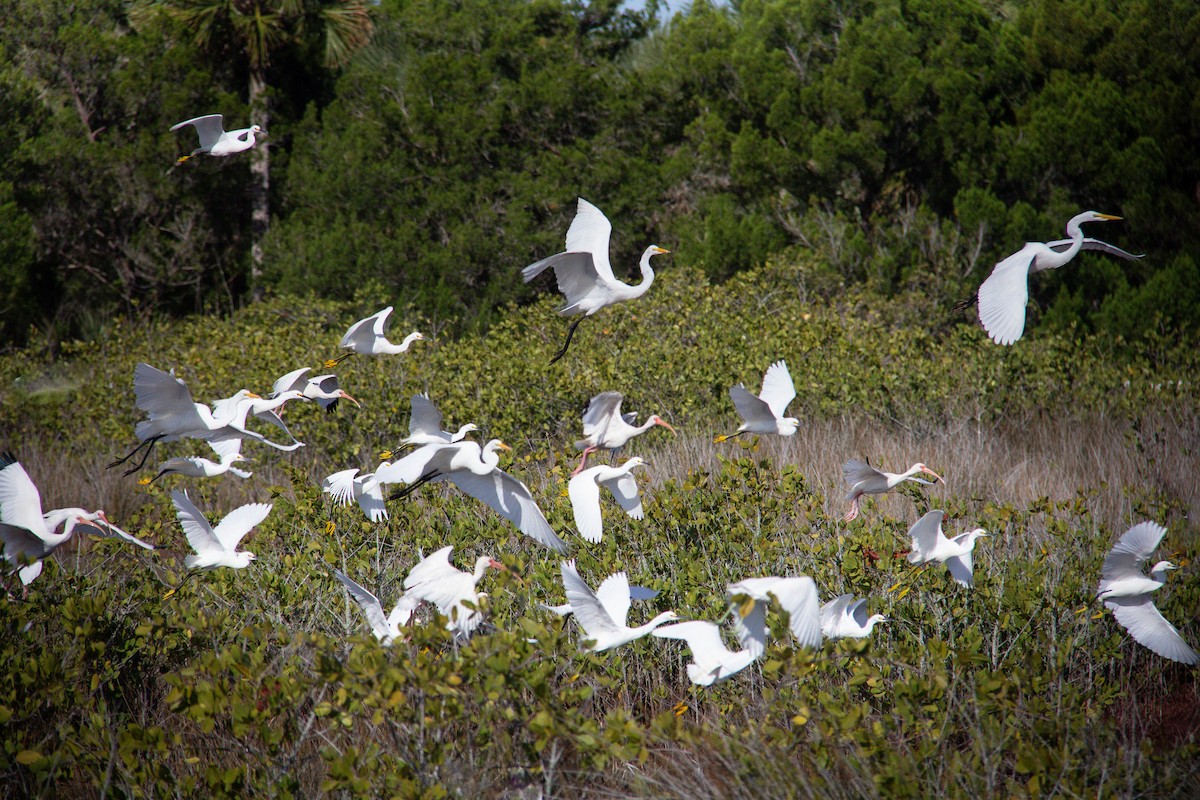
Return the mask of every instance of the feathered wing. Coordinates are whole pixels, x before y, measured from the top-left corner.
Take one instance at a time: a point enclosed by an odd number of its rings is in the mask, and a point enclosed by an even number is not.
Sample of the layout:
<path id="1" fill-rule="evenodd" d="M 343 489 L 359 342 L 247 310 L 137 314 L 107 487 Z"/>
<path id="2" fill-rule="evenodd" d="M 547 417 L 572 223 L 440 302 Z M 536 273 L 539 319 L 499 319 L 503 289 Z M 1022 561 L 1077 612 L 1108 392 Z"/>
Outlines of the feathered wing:
<path id="1" fill-rule="evenodd" d="M 613 494 L 621 508 L 633 519 L 644 519 L 644 512 L 636 478 L 630 473 L 626 473 L 616 478 L 608 480 L 602 482 Z"/>
<path id="2" fill-rule="evenodd" d="M 819 649 L 821 642 L 821 623 L 819 599 L 815 583 L 809 576 L 781 578 L 770 591 L 783 610 L 789 614 L 789 628 L 800 645 L 814 649 Z"/>
<path id="3" fill-rule="evenodd" d="M 388 519 L 389 517 L 382 491 L 382 486 L 373 479 L 373 473 L 368 473 L 357 480 L 356 495 L 359 506 L 371 521 L 377 523 Z"/>
<path id="4" fill-rule="evenodd" d="M 50 549 L 45 541 L 26 528 L 12 524 L 0 522 L 0 539 L 3 543 L 3 557 L 16 564 L 20 556 L 24 556 L 29 559 L 40 559 L 49 553 Z"/>
<path id="5" fill-rule="evenodd" d="M 595 595 L 612 621 L 620 626 L 628 626 L 628 615 L 631 603 L 631 594 L 628 579 L 625 572 L 618 572 L 605 579 L 595 590 Z"/>
<path id="6" fill-rule="evenodd" d="M 691 653 L 693 663 L 688 666 L 687 671 L 690 680 L 699 685 L 709 685 L 738 672 L 754 660 L 752 654 L 731 653 L 721 639 L 719 626 L 711 622 L 702 620 L 694 620 L 660 627 L 652 632 L 655 637 L 685 640 Z"/>
<path id="7" fill-rule="evenodd" d="M 560 553 L 565 553 L 567 549 L 566 543 L 558 537 L 537 505 L 525 484 L 497 468 L 485 476 L 462 470 L 447 474 L 446 478 L 472 497 L 490 506 L 520 530 L 543 546 Z"/>
<path id="8" fill-rule="evenodd" d="M 1134 640 L 1161 656 L 1182 663 L 1192 665 L 1200 663 L 1200 655 L 1186 644 L 1176 628 L 1162 616 L 1147 594 L 1129 597 L 1115 597 L 1104 600 L 1104 605 L 1113 611 L 1114 616 Z"/>
<path id="9" fill-rule="evenodd" d="M 242 447 L 242 439 L 238 438 L 232 438 L 223 440 L 207 442 L 212 450 L 218 457 L 223 462 L 235 455 L 239 455 Z"/>
<path id="10" fill-rule="evenodd" d="M 332 499 L 336 504 L 344 506 L 350 505 L 355 499 L 355 477 L 359 471 L 358 468 L 351 468 L 334 473 L 326 477 L 322 483 L 322 491 L 330 495 Z"/>
<path id="11" fill-rule="evenodd" d="M 211 114 L 198 117 L 177 123 L 171 127 L 170 131 L 174 132 L 188 125 L 193 125 L 198 135 L 201 149 L 209 150 L 219 141 L 224 132 L 222 114 Z"/>
<path id="12" fill-rule="evenodd" d="M 597 442 L 601 442 L 612 420 L 620 415 L 620 409 L 623 398 L 621 392 L 607 391 L 596 395 L 589 402 L 584 411 L 582 420 L 584 436 Z M 576 443 L 577 448 L 582 449 L 582 445 Z"/>
<path id="13" fill-rule="evenodd" d="M 446 458 L 448 454 L 452 454 L 459 445 L 430 444 L 421 446 L 399 460 L 380 465 L 374 473 L 375 479 L 379 484 L 412 484 L 428 473 L 437 470 L 438 465 L 434 461 Z"/>
<path id="14" fill-rule="evenodd" d="M 39 534 L 46 529 L 42 514 L 42 504 L 39 491 L 21 464 L 5 456 L 2 462 L 7 462 L 0 469 L 0 521 Z"/>
<path id="15" fill-rule="evenodd" d="M 79 526 L 75 530 L 80 533 L 86 533 L 107 538 L 116 538 L 148 550 L 154 550 L 155 546 L 136 537 L 113 524 L 101 521 Z"/>
<path id="16" fill-rule="evenodd" d="M 853 486 L 865 480 L 880 479 L 884 479 L 883 473 L 865 462 L 855 459 L 849 459 L 843 467 L 843 475 L 846 482 Z"/>
<path id="17" fill-rule="evenodd" d="M 212 532 L 226 551 L 233 552 L 241 541 L 250 531 L 264 520 L 273 508 L 272 504 L 244 504 L 226 515 Z"/>
<path id="18" fill-rule="evenodd" d="M 1145 254 L 1132 254 L 1106 242 L 1089 237 L 1083 239 L 1081 250 L 1087 250 L 1100 252 L 1127 260 L 1136 260 L 1144 258 Z M 1069 249 L 1074 242 L 1070 238 L 1046 243 L 1047 247 L 1057 252 L 1063 252 Z"/>
<path id="19" fill-rule="evenodd" d="M 748 426 L 757 423 L 769 425 L 774 423 L 776 419 L 769 406 L 763 400 L 749 392 L 743 385 L 739 384 L 730 388 L 729 395 L 738 413 Z"/>
<path id="20" fill-rule="evenodd" d="M 853 599 L 853 594 L 842 594 L 821 606 L 820 613 L 820 621 L 823 635 L 831 636 L 838 626 L 841 620 L 847 613 L 848 606 Z"/>
<path id="21" fill-rule="evenodd" d="M 178 490 L 172 490 L 171 497 L 186 538 L 190 545 L 197 554 L 203 555 L 207 553 L 225 553 L 226 549 L 204 516 L 188 497 L 186 493 Z"/>
<path id="22" fill-rule="evenodd" d="M 446 546 L 426 557 L 416 564 L 409 572 L 403 584 L 405 592 L 413 592 L 415 596 L 439 606 L 451 604 L 455 593 L 445 590 L 455 578 L 465 575 L 448 561 L 454 546 Z"/>
<path id="23" fill-rule="evenodd" d="M 393 310 L 393 306 L 389 306 L 379 312 L 355 323 L 348 329 L 340 341 L 339 346 L 357 351 L 368 348 L 373 344 L 377 335 L 382 336 L 387 318 Z"/>
<path id="24" fill-rule="evenodd" d="M 1107 555 L 1101 569 L 1102 579 L 1111 580 L 1140 573 L 1141 566 L 1158 547 L 1166 532 L 1165 528 L 1153 522 L 1143 522 L 1129 528 L 1119 539 Z"/>
<path id="25" fill-rule="evenodd" d="M 944 518 L 944 512 L 940 510 L 933 510 L 921 517 L 909 530 L 912 552 L 908 554 L 909 563 L 920 563 L 929 552 L 936 548 L 941 531 L 941 525 Z"/>
<path id="26" fill-rule="evenodd" d="M 307 379 L 304 377 L 311 369 L 307 367 L 302 367 L 288 373 L 276 380 L 272 387 L 271 396 L 276 397 L 284 392 L 293 390 L 298 391 L 303 391 L 307 383 Z"/>
<path id="27" fill-rule="evenodd" d="M 962 586 L 969 587 L 973 586 L 973 562 L 972 553 L 969 552 L 961 556 L 953 556 L 946 559 L 945 563 L 954 581 Z"/>
<path id="28" fill-rule="evenodd" d="M 611 234 L 611 223 L 597 207 L 580 197 L 578 202 L 577 212 L 568 230 L 566 238 L 566 252 L 586 252 L 591 254 L 595 272 L 603 281 L 610 282 L 615 280 L 609 257 L 609 250 Z"/>
<path id="29" fill-rule="evenodd" d="M 568 495 L 571 502 L 574 520 L 581 536 L 588 542 L 595 543 L 602 540 L 603 530 L 599 488 L 594 478 L 593 468 L 572 477 L 568 484 Z"/>
<path id="30" fill-rule="evenodd" d="M 766 603 L 751 599 L 739 605 L 732 595 L 742 593 L 734 591 L 736 586 L 730 586 L 731 596 L 731 609 L 733 613 L 735 634 L 742 647 L 748 651 L 756 657 L 761 655 L 765 650 L 767 634 L 766 617 Z"/>
<path id="31" fill-rule="evenodd" d="M 561 562 L 561 573 L 568 602 L 588 638 L 595 638 L 599 635 L 612 635 L 618 633 L 619 629 L 602 605 L 596 595 L 577 573 L 574 560 Z"/>
<path id="32" fill-rule="evenodd" d="M 784 418 L 787 407 L 796 396 L 796 390 L 785 361 L 781 360 L 772 364 L 765 373 L 759 398 L 766 404 L 775 417 Z"/>
<path id="33" fill-rule="evenodd" d="M 1009 345 L 1021 338 L 1025 322 L 1026 306 L 1028 299 L 1028 275 L 1037 251 L 1033 243 L 1028 245 L 998 263 L 978 291 L 978 309 L 980 321 L 988 334 L 998 344 Z"/>
<path id="34" fill-rule="evenodd" d="M 445 438 L 442 431 L 443 415 L 425 394 L 417 394 L 412 397 L 409 430 L 411 436 L 419 436 Z"/>
<path id="35" fill-rule="evenodd" d="M 363 610 L 375 636 L 382 639 L 391 635 L 387 617 L 378 598 L 368 590 L 335 568 L 330 568 L 334 575 L 345 587 L 352 598 Z"/>
<path id="36" fill-rule="evenodd" d="M 135 366 L 134 379 L 135 398 L 137 407 L 152 417 L 175 414 L 194 405 L 194 400 L 186 384 L 172 373 L 163 372 L 145 363 L 139 363 Z"/>

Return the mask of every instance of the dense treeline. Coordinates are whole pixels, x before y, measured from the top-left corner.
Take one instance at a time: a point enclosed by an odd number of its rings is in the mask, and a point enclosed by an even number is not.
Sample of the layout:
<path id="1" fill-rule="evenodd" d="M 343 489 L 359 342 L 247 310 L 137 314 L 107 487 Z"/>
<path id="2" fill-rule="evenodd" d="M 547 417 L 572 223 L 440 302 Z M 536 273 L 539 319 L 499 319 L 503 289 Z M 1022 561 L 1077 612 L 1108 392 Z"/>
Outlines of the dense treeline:
<path id="1" fill-rule="evenodd" d="M 369 280 L 436 319 L 488 325 L 497 306 L 543 288 L 521 286 L 518 268 L 560 247 L 578 193 L 597 203 L 614 219 L 616 256 L 628 263 L 652 239 L 719 280 L 788 248 L 813 248 L 825 266 L 811 275 L 811 291 L 862 281 L 884 292 L 918 289 L 944 301 L 969 294 L 993 262 L 1025 241 L 1056 238 L 1067 218 L 1085 207 L 1121 215 L 1127 221 L 1092 234 L 1149 257 L 1130 265 L 1093 256 L 1032 286 L 1046 316 L 1124 335 L 1194 326 L 1200 313 L 1198 246 L 1200 8 L 1185 0 L 954 0 L 748 0 L 717 6 L 701 1 L 669 20 L 620 8 L 618 1 L 466 0 L 462 2 L 322 0 L 234 4 L 268 11 L 285 4 L 324 21 L 370 12 L 370 41 L 338 61 L 327 58 L 330 36 L 311 23 L 273 37 L 271 59 L 260 64 L 227 38 L 221 48 L 199 34 L 195 16 L 147 11 L 202 2 L 17 0 L 0 9 L 0 107 L 0 340 L 86 335 L 111 314 L 228 309 L 250 296 L 252 245 L 261 238 L 263 274 L 252 285 L 268 291 L 350 297 Z M 264 236 L 251 225 L 255 196 L 249 158 L 171 163 L 194 145 L 192 135 L 167 132 L 173 122 L 216 111 L 240 127 L 266 102 L 252 97 L 255 69 L 262 70 L 270 107 L 270 227 Z"/>

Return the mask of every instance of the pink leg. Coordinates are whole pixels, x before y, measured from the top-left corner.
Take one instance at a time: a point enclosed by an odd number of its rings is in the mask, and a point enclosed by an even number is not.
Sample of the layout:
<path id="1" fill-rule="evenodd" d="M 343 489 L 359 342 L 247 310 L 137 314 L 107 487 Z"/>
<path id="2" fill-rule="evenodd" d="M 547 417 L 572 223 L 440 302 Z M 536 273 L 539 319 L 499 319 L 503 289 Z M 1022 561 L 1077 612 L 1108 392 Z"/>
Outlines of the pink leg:
<path id="1" fill-rule="evenodd" d="M 591 453 L 596 451 L 598 448 L 589 446 L 584 449 L 582 458 L 579 465 L 572 474 L 572 477 L 579 474 L 585 467 L 587 458 Z"/>
<path id="2" fill-rule="evenodd" d="M 849 522 L 857 518 L 859 513 L 858 498 L 856 497 L 851 500 L 851 506 L 842 519 L 843 522 Z"/>

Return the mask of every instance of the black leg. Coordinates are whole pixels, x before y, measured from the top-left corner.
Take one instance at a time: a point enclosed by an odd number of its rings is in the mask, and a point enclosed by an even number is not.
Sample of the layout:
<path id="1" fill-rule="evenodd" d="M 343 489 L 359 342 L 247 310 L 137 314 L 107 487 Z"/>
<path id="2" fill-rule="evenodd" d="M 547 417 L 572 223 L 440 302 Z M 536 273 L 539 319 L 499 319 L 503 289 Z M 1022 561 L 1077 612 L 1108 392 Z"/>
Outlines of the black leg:
<path id="1" fill-rule="evenodd" d="M 565 342 L 562 347 L 549 363 L 554 364 L 564 356 L 567 351 L 575 330 L 585 317 L 581 316 L 569 327 Z"/>
<path id="2" fill-rule="evenodd" d="M 151 437 L 151 438 L 140 442 L 136 447 L 125 456 L 114 461 L 108 464 L 106 468 L 110 469 L 121 464 L 125 463 L 135 456 L 142 448 L 153 445 L 159 437 Z"/>
<path id="3" fill-rule="evenodd" d="M 162 436 L 156 436 L 147 440 L 148 445 L 141 459 L 137 465 L 126 470 L 123 475 L 128 476 L 140 470 L 145 464 L 154 448 L 155 445 Z"/>
<path id="4" fill-rule="evenodd" d="M 387 500 L 394 500 L 403 499 L 425 484 L 440 476 L 441 473 L 436 472 L 432 472 L 423 476 L 416 481 L 403 488 L 391 494 Z"/>

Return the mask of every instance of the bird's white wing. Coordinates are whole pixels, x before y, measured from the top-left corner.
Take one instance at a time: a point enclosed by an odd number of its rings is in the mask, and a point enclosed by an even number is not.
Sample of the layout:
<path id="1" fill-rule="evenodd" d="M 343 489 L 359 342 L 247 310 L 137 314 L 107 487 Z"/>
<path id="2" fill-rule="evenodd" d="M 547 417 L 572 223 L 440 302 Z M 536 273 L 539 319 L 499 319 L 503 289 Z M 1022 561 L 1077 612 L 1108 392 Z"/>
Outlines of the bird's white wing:
<path id="1" fill-rule="evenodd" d="M 157 369 L 145 363 L 139 363 L 135 366 L 134 385 L 137 407 L 154 417 L 168 415 L 192 408 L 194 401 L 189 389 L 183 381 L 172 374 Z"/>
<path id="2" fill-rule="evenodd" d="M 603 438 L 603 433 L 607 428 L 612 419 L 620 416 L 620 408 L 623 398 L 621 392 L 607 391 L 596 395 L 589 402 L 583 413 L 583 432 L 585 437 L 594 438 L 598 441 Z"/>
<path id="3" fill-rule="evenodd" d="M 358 479 L 359 486 L 356 493 L 359 506 L 371 521 L 377 523 L 388 519 L 389 517 L 382 491 L 382 486 L 377 482 L 373 480 L 373 474 L 369 473 Z"/>
<path id="4" fill-rule="evenodd" d="M 771 425 L 776 421 L 776 417 L 772 412 L 770 407 L 763 400 L 749 392 L 743 385 L 739 384 L 730 388 L 729 395 L 738 413 L 748 425 L 758 424 Z"/>
<path id="5" fill-rule="evenodd" d="M 642 497 L 638 492 L 638 485 L 637 478 L 633 477 L 633 473 L 627 472 L 625 474 L 602 482 L 614 496 L 624 512 L 634 519 L 640 519 L 646 515 L 642 508 Z"/>
<path id="6" fill-rule="evenodd" d="M 1107 555 L 1101 569 L 1102 578 L 1108 580 L 1140 576 L 1140 567 L 1158 547 L 1166 532 L 1165 528 L 1153 522 L 1143 522 L 1129 528 L 1119 539 Z"/>
<path id="7" fill-rule="evenodd" d="M 721 639 L 719 626 L 709 621 L 703 620 L 693 620 L 662 626 L 652 631 L 652 635 L 659 638 L 667 638 L 687 641 L 693 660 L 703 671 L 709 671 L 719 666 L 723 659 L 730 652 Z"/>
<path id="8" fill-rule="evenodd" d="M 417 394 L 412 397 L 409 430 L 411 436 L 426 436 L 449 439 L 442 433 L 443 415 L 425 394 Z"/>
<path id="9" fill-rule="evenodd" d="M 781 578 L 770 590 L 782 608 L 789 616 L 789 628 L 800 645 L 815 649 L 819 649 L 821 642 L 821 623 L 818 593 L 813 579 L 806 576 Z"/>
<path id="10" fill-rule="evenodd" d="M 479 475 L 463 470 L 447 474 L 446 478 L 472 497 L 490 506 L 522 532 L 542 545 L 559 553 L 565 553 L 567 549 L 566 543 L 558 537 L 537 505 L 527 487 L 519 480 L 496 468 L 489 475 Z"/>
<path id="11" fill-rule="evenodd" d="M 427 557 L 413 567 L 405 578 L 404 585 L 405 595 L 432 603 L 444 611 L 457 601 L 462 580 L 470 580 L 471 576 L 454 567 L 448 560 L 454 546 L 446 546 Z"/>
<path id="12" fill-rule="evenodd" d="M 387 622 L 391 625 L 395 625 L 399 627 L 406 625 L 420 603 L 420 599 L 404 595 L 398 600 L 391 613 L 388 615 Z"/>
<path id="13" fill-rule="evenodd" d="M 599 501 L 599 488 L 595 480 L 595 470 L 603 467 L 587 469 L 570 479 L 568 486 L 568 495 L 571 502 L 575 524 L 580 534 L 586 541 L 594 543 L 601 541 L 603 532 L 601 511 Z"/>
<path id="14" fill-rule="evenodd" d="M 388 619 L 378 598 L 362 586 L 338 570 L 331 568 L 335 576 L 345 587 L 352 598 L 363 610 L 375 636 L 381 639 L 389 635 Z"/>
<path id="15" fill-rule="evenodd" d="M 242 439 L 238 438 L 231 438 L 218 441 L 209 441 L 208 444 L 215 454 L 223 461 L 234 455 L 240 454 L 242 443 Z"/>
<path id="16" fill-rule="evenodd" d="M 742 647 L 758 658 L 765 650 L 767 636 L 766 615 L 766 603 L 751 599 L 739 604 L 734 597 L 742 592 L 734 592 L 734 587 L 730 587 L 731 595 L 731 609 L 733 613 L 735 634 Z"/>
<path id="17" fill-rule="evenodd" d="M 566 251 L 591 253 L 596 273 L 608 283 L 615 280 L 609 257 L 609 250 L 611 234 L 611 223 L 597 207 L 580 197 L 578 201 L 578 209 L 566 236 Z"/>
<path id="18" fill-rule="evenodd" d="M 578 309 L 578 305 L 598 287 L 604 285 L 604 279 L 597 269 L 591 253 L 569 252 L 550 257 L 553 262 L 549 265 L 554 267 L 558 289 L 566 297 L 566 302 L 559 313 L 575 313 Z"/>
<path id="19" fill-rule="evenodd" d="M 253 416 L 257 419 L 270 424 L 281 430 L 284 434 L 294 442 L 299 442 L 291 432 L 287 425 L 275 410 L 262 410 L 253 412 Z"/>
<path id="20" fill-rule="evenodd" d="M 347 506 L 355 500 L 355 477 L 358 472 L 358 468 L 352 468 L 334 473 L 326 477 L 322 482 L 322 491 L 330 495 L 334 502 L 343 506 Z"/>
<path id="21" fill-rule="evenodd" d="M 190 545 L 198 554 L 203 555 L 207 553 L 225 553 L 226 549 L 216 535 L 205 517 L 190 500 L 185 492 L 173 489 L 171 496 L 186 537 Z"/>
<path id="22" fill-rule="evenodd" d="M 796 396 L 796 390 L 785 361 L 781 360 L 772 364 L 765 373 L 759 398 L 766 403 L 773 415 L 780 418 L 784 417 L 787 407 Z"/>
<path id="23" fill-rule="evenodd" d="M 212 114 L 194 118 L 175 124 L 169 130 L 173 132 L 191 124 L 196 128 L 201 148 L 209 149 L 219 141 L 224 132 L 222 114 Z"/>
<path id="24" fill-rule="evenodd" d="M 843 475 L 845 480 L 852 486 L 862 481 L 870 479 L 884 479 L 883 473 L 876 469 L 867 463 L 856 459 L 849 459 L 843 467 Z"/>
<path id="25" fill-rule="evenodd" d="M 434 460 L 441 460 L 453 453 L 458 445 L 429 444 L 420 447 L 397 461 L 380 465 L 374 473 L 376 482 L 380 484 L 413 483 L 435 467 Z"/>
<path id="26" fill-rule="evenodd" d="M 618 572 L 605 579 L 596 589 L 595 595 L 607 613 L 610 619 L 620 626 L 626 626 L 631 602 L 630 586 L 625 572 Z"/>
<path id="27" fill-rule="evenodd" d="M 842 594 L 821 606 L 820 613 L 820 619 L 823 633 L 827 636 L 837 626 L 841 619 L 847 612 L 848 607 L 853 598 L 853 594 Z"/>
<path id="28" fill-rule="evenodd" d="M 1200 663 L 1200 655 L 1186 644 L 1175 627 L 1162 616 L 1150 599 L 1149 594 L 1130 597 L 1117 597 L 1105 599 L 1105 604 L 1134 640 L 1161 656 L 1188 665 Z"/>
<path id="29" fill-rule="evenodd" d="M 944 518 L 944 512 L 940 510 L 933 510 L 921 517 L 908 531 L 912 541 L 911 548 L 915 553 L 910 553 L 910 562 L 912 555 L 917 554 L 923 556 L 931 551 L 936 547 L 941 530 L 941 525 Z"/>
<path id="30" fill-rule="evenodd" d="M 953 556 L 946 559 L 945 563 L 954 581 L 962 586 L 969 587 L 973 586 L 973 554 L 969 552 L 961 556 Z"/>
<path id="31" fill-rule="evenodd" d="M 0 460 L 0 506 L 0 521 L 26 529 L 36 534 L 46 531 L 46 525 L 42 515 L 42 505 L 39 491 L 21 464 L 6 453 Z"/>
<path id="32" fill-rule="evenodd" d="M 1084 239 L 1080 249 L 1100 252 L 1128 260 L 1137 260 L 1145 257 L 1145 254 L 1132 254 L 1106 242 L 1089 237 Z M 1073 240 L 1069 239 L 1064 239 L 1046 243 L 1047 247 L 1057 252 L 1064 252 L 1071 247 Z"/>
<path id="33" fill-rule="evenodd" d="M 573 560 L 562 562 L 561 573 L 568 602 L 571 606 L 577 620 L 590 639 L 599 634 L 615 634 L 620 631 L 595 594 L 579 575 Z"/>
<path id="34" fill-rule="evenodd" d="M 393 306 L 389 306 L 379 312 L 355 323 L 347 330 L 340 342 L 340 346 L 354 350 L 366 347 L 375 341 L 376 334 L 381 334 L 387 318 L 393 310 Z"/>
<path id="35" fill-rule="evenodd" d="M 1031 243 L 998 263 L 978 291 L 978 311 L 980 320 L 985 330 L 994 341 L 1003 345 L 1011 344 L 1021 338 L 1024 326 L 1028 296 L 1028 275 L 1037 251 L 1035 244 Z"/>
<path id="36" fill-rule="evenodd" d="M 16 563 L 18 555 L 23 555 L 29 558 L 40 558 L 47 554 L 46 542 L 26 528 L 8 523 L 0 522 L 0 539 L 3 543 L 3 556 Z"/>
<path id="37" fill-rule="evenodd" d="M 271 396 L 275 397 L 287 391 L 294 390 L 303 391 L 308 379 L 304 377 L 311 369 L 307 367 L 302 367 L 286 374 L 275 381 L 272 388 Z"/>
<path id="38" fill-rule="evenodd" d="M 260 504 L 243 505 L 226 515 L 213 531 L 214 534 L 226 551 L 233 552 L 239 543 L 251 530 L 265 519 L 272 509 L 272 504 Z"/>

